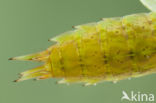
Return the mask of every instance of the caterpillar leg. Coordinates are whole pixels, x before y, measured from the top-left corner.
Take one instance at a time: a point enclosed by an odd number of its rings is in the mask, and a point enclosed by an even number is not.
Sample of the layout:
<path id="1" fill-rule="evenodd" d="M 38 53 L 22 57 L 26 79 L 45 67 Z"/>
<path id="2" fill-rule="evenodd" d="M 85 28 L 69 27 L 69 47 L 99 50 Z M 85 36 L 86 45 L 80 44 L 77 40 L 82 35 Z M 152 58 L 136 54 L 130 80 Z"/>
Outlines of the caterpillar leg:
<path id="1" fill-rule="evenodd" d="M 63 78 L 63 79 L 58 81 L 57 84 L 72 84 L 70 83 L 80 82 L 80 78 Z"/>
<path id="2" fill-rule="evenodd" d="M 84 82 L 87 82 L 83 85 L 85 86 L 89 86 L 93 85 L 96 86 L 96 84 L 102 81 L 100 78 L 96 78 L 92 79 L 85 79 Z"/>
<path id="3" fill-rule="evenodd" d="M 77 83 L 81 82 L 86 84 L 83 85 L 86 86 L 95 85 L 101 81 L 101 78 L 92 78 L 90 79 L 86 78 L 88 79 L 82 78 L 84 79 L 80 78 L 65 78 L 57 82 L 59 84 L 66 84 Z"/>

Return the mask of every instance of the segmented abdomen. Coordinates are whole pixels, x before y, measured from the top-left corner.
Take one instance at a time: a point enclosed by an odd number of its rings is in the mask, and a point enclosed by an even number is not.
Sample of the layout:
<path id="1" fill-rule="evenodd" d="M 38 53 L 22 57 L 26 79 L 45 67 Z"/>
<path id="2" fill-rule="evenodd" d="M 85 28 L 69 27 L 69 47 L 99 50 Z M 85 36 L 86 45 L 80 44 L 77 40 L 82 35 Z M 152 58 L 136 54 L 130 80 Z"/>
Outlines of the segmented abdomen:
<path id="1" fill-rule="evenodd" d="M 96 83 L 104 80 L 115 81 L 131 77 L 136 77 L 147 74 L 154 73 L 156 72 L 156 38 L 156 13 L 151 13 L 147 14 L 136 14 L 127 16 L 120 18 L 107 18 L 95 23 L 93 23 L 77 26 L 75 27 L 76 29 L 72 31 L 64 33 L 61 35 L 49 40 L 57 42 L 55 44 L 46 50 L 42 52 L 18 57 L 10 58 L 10 60 L 27 60 L 40 61 L 44 62 L 44 65 L 35 68 L 21 73 L 21 77 L 15 81 L 16 82 L 34 78 L 38 79 L 55 78 L 64 78 L 64 80 L 58 82 L 61 83 L 82 82 L 86 82 L 86 85 L 96 84 Z"/>
<path id="2" fill-rule="evenodd" d="M 154 45 L 156 42 L 156 32 L 155 34 L 156 26 L 156 13 L 150 13 L 148 14 L 138 14 L 126 16 L 122 18 L 113 18 L 105 19 L 99 22 L 85 25 L 76 26 L 77 29 L 74 31 L 65 33 L 65 34 L 60 36 L 52 39 L 58 42 L 57 44 L 53 46 L 50 56 L 52 67 L 52 75 L 55 77 L 63 77 L 68 78 L 73 77 L 80 78 L 78 77 L 97 78 L 101 78 L 110 79 L 116 77 L 119 79 L 121 77 L 122 79 L 128 77 L 132 76 L 141 75 L 150 72 L 155 72 L 155 68 L 156 66 L 155 62 L 156 58 L 156 45 Z"/>

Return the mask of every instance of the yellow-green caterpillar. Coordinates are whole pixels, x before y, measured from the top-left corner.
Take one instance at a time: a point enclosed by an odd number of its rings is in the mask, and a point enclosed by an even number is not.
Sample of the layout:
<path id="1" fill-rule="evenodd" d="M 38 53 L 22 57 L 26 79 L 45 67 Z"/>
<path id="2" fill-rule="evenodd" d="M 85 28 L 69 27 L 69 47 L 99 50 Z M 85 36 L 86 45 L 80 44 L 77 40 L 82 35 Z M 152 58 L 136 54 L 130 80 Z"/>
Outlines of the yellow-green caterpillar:
<path id="1" fill-rule="evenodd" d="M 16 82 L 34 78 L 36 79 L 57 78 L 64 78 L 57 83 L 66 83 L 85 82 L 85 85 L 94 85 L 99 82 L 106 81 L 112 81 L 116 82 L 116 81 L 124 79 L 133 77 L 137 77 L 149 74 L 156 72 L 156 11 L 156 0 L 141 0 L 145 6 L 149 8 L 152 12 L 148 13 L 136 14 L 115 18 L 106 18 L 101 21 L 87 24 L 83 25 L 75 26 L 76 29 L 72 31 L 64 33 L 61 35 L 54 38 L 50 39 L 50 41 L 56 41 L 56 44 L 51 46 L 46 50 L 42 52 L 34 54 L 23 56 L 11 58 L 9 59 L 14 60 L 26 60 L 39 61 L 44 62 L 44 65 L 38 67 L 21 73 L 21 76 Z"/>

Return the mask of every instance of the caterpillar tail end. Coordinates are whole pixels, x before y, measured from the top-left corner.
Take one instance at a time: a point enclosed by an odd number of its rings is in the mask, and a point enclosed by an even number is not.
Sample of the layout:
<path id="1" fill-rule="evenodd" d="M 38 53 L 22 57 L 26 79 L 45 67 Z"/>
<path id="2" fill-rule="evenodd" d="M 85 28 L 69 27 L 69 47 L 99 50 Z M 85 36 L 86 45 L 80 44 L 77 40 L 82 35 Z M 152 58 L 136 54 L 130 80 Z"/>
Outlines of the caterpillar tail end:
<path id="1" fill-rule="evenodd" d="M 30 79 L 40 80 L 43 79 L 47 79 L 52 77 L 51 66 L 50 64 L 46 64 L 42 66 L 41 66 L 28 70 L 21 73 L 20 72 L 20 76 L 19 79 L 15 80 L 14 81 L 14 82 L 18 82 Z"/>

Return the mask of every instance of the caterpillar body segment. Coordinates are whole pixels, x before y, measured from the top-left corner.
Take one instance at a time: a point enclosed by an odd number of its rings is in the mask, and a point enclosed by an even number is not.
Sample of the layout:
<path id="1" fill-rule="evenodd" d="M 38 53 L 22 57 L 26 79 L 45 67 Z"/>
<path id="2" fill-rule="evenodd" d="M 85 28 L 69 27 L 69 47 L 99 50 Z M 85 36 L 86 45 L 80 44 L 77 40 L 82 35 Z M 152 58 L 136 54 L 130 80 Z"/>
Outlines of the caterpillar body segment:
<path id="1" fill-rule="evenodd" d="M 66 32 L 62 34 L 61 34 L 58 36 L 54 38 L 49 39 L 49 41 L 53 41 L 61 43 L 67 40 L 73 39 L 76 38 L 76 35 L 74 35 L 75 33 L 74 32 L 76 31 L 68 31 L 70 32 Z"/>
<path id="2" fill-rule="evenodd" d="M 13 60 L 27 60 L 40 61 L 44 62 L 44 65 L 38 67 L 21 73 L 21 76 L 16 82 L 34 78 L 36 79 L 59 78 L 64 78 L 57 82 L 60 84 L 65 83 L 69 84 L 70 83 L 75 83 L 84 82 L 86 86 L 91 85 L 95 85 L 100 82 L 105 81 L 113 81 L 114 83 L 120 80 L 127 79 L 133 77 L 138 77 L 154 73 L 156 72 L 156 15 L 155 11 L 150 13 L 143 13 L 130 15 L 122 17 L 112 18 L 106 18 L 98 22 L 81 25 L 75 26 L 73 31 L 66 32 L 54 38 L 50 39 L 50 41 L 56 41 L 56 43 L 43 52 L 37 53 L 35 54 L 11 58 Z M 143 1 L 148 1 L 146 0 L 140 0 Z"/>
<path id="3" fill-rule="evenodd" d="M 73 27 L 77 30 L 75 30 L 66 32 L 60 35 L 53 38 L 49 39 L 49 41 L 55 41 L 61 43 L 62 43 L 69 40 L 75 40 L 80 39 L 82 34 L 94 34 L 92 33 L 96 32 L 96 26 L 95 28 L 96 23 L 88 23 L 90 24 L 86 24 Z"/>

